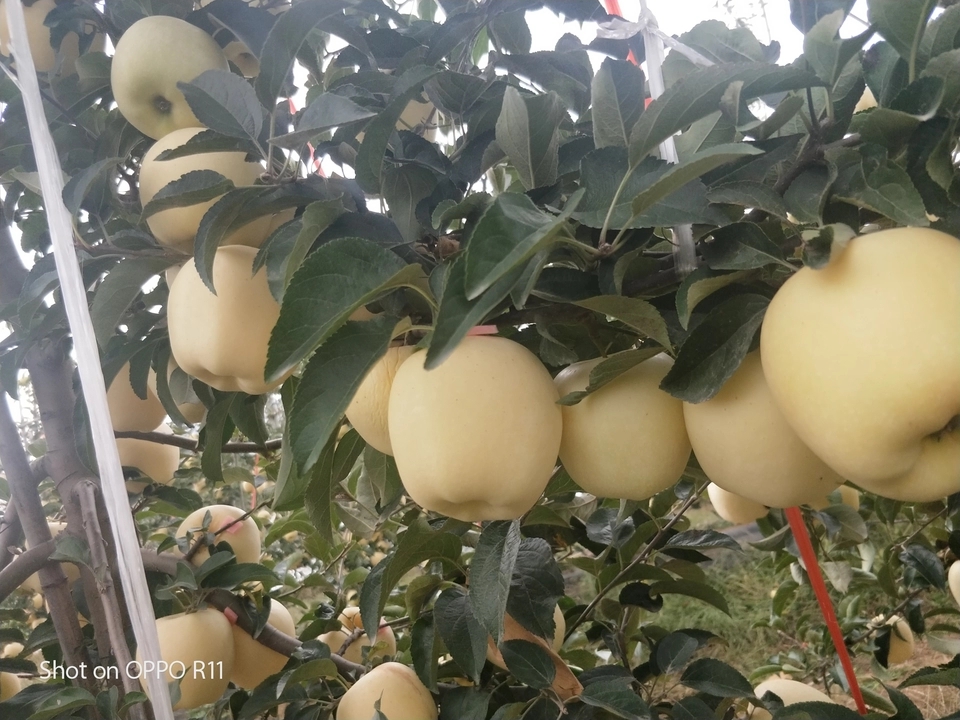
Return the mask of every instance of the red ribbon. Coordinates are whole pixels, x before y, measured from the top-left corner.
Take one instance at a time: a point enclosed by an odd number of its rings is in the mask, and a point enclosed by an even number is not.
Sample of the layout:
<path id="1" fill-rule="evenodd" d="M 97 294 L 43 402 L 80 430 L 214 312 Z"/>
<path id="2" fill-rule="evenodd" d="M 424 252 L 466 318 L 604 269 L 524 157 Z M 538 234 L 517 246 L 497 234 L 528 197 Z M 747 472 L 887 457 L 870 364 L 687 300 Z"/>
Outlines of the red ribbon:
<path id="1" fill-rule="evenodd" d="M 605 0 L 607 14 L 615 16 L 622 17 L 622 12 L 620 7 L 619 0 Z M 631 49 L 628 54 L 628 60 L 635 65 L 640 65 Z"/>

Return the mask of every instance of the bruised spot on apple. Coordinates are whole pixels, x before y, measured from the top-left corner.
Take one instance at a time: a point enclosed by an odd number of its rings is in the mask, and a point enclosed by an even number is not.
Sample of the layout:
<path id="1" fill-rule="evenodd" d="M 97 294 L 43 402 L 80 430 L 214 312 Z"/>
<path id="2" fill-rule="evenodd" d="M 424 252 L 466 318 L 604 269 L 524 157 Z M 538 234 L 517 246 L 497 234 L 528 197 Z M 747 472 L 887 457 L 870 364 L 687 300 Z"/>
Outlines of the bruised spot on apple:
<path id="1" fill-rule="evenodd" d="M 941 499 L 960 490 L 960 298 L 960 240 L 932 229 L 899 227 L 853 238 L 823 269 L 802 268 L 781 287 L 766 310 L 761 333 L 761 355 L 764 374 L 776 404 L 801 440 L 838 474 L 866 490 L 894 500 L 925 502 Z"/>

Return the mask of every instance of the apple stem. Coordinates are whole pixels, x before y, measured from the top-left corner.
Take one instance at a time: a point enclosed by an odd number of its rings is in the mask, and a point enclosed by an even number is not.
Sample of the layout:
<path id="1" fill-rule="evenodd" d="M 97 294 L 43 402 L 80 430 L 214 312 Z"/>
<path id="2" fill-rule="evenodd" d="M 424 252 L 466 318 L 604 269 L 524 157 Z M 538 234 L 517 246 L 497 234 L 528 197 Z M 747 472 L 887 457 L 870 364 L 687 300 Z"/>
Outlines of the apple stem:
<path id="1" fill-rule="evenodd" d="M 787 519 L 792 530 L 802 559 L 835 648 L 839 656 L 842 667 L 858 710 L 861 715 L 867 715 L 867 710 L 843 634 L 837 619 L 834 608 L 824 581 L 806 523 L 799 507 L 791 507 L 784 510 Z"/>

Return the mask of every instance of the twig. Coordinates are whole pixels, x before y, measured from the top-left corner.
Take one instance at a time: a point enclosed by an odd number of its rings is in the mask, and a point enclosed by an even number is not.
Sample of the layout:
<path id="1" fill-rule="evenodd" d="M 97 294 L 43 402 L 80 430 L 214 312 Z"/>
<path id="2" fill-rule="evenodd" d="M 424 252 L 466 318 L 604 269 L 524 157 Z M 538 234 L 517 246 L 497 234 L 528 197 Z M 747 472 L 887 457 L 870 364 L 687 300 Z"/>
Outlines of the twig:
<path id="1" fill-rule="evenodd" d="M 13 558 L 11 562 L 0 572 L 0 603 L 4 600 L 26 581 L 30 576 L 39 571 L 41 567 L 47 564 L 48 559 L 55 549 L 55 543 L 52 539 L 40 545 L 29 549 Z"/>
<path id="2" fill-rule="evenodd" d="M 199 442 L 195 439 L 184 436 L 171 435 L 157 432 L 129 431 L 117 431 L 114 435 L 118 438 L 125 438 L 143 440 L 159 444 L 170 445 L 196 452 L 200 449 Z M 223 445 L 220 452 L 231 453 L 269 453 L 281 448 L 282 439 L 271 439 L 262 444 L 251 442 L 229 442 Z"/>
<path id="3" fill-rule="evenodd" d="M 240 516 L 230 521 L 224 525 L 213 534 L 215 538 L 228 530 L 232 527 L 242 522 L 251 516 L 257 510 L 270 504 L 266 502 L 262 504 L 254 507 Z M 190 562 L 200 550 L 212 544 L 207 542 L 207 532 L 203 532 L 183 556 L 183 560 Z"/>

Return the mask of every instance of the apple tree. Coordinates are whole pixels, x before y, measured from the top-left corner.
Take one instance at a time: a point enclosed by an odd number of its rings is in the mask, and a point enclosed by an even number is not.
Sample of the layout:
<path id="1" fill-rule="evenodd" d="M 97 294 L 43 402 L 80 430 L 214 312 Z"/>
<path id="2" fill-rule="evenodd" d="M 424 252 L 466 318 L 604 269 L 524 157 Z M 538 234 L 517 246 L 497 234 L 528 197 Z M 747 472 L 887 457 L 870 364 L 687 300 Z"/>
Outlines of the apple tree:
<path id="1" fill-rule="evenodd" d="M 960 4 L 927 0 L 869 0 L 865 26 L 850 17 L 851 0 L 789 1 L 793 25 L 804 34 L 803 55 L 788 64 L 747 29 L 707 20 L 674 39 L 661 65 L 656 27 L 612 17 L 598 0 L 351 0 L 23 2 L 47 122 L 56 147 L 110 408 L 177 717 L 299 720 L 849 718 L 923 718 L 907 688 L 960 685 L 960 308 Z M 0 718 L 150 719 L 130 619 L 149 610 L 127 605 L 105 506 L 39 179 L 40 173 L 7 17 L 0 2 L 0 299 L 7 336 L 0 343 L 0 508 Z M 777 581 L 767 625 L 793 643 L 758 668 L 716 658 L 724 639 L 707 627 L 665 627 L 658 614 L 681 596 L 730 613 L 727 589 L 705 570 L 713 558 L 742 551 L 734 536 L 690 519 L 687 512 L 708 502 L 735 525 L 756 520 Z M 883 668 L 909 660 L 918 636 L 954 660 L 916 670 L 893 686 Z M 532 50 L 543 11 L 593 35 L 562 34 L 552 50 Z M 801 610 L 816 592 L 825 612 Z"/>

